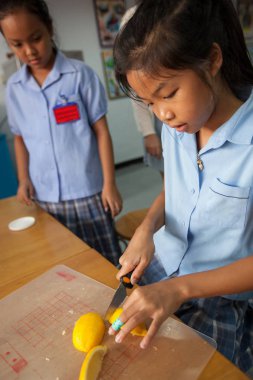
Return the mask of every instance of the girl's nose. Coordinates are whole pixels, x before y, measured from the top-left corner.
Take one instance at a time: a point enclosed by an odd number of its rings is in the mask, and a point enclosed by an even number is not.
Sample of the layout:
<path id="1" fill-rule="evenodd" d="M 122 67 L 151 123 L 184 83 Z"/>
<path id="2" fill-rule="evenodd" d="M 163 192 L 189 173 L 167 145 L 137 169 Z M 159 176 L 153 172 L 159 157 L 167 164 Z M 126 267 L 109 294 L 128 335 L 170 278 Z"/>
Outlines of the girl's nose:
<path id="1" fill-rule="evenodd" d="M 163 106 L 157 106 L 155 111 L 154 112 L 159 119 L 165 123 L 167 123 L 173 119 L 174 117 L 174 113 L 170 110 L 168 109 L 167 105 Z"/>
<path id="2" fill-rule="evenodd" d="M 34 49 L 32 45 L 28 44 L 25 45 L 25 50 L 26 56 L 28 56 L 33 55 L 35 50 Z"/>

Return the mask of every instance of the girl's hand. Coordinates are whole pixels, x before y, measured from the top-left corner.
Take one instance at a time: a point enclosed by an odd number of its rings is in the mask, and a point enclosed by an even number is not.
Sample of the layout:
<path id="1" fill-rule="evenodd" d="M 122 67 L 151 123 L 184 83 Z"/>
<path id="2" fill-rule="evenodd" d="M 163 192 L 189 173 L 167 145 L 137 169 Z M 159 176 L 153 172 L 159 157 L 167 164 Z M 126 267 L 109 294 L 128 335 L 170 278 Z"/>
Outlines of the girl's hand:
<path id="1" fill-rule="evenodd" d="M 34 189 L 32 182 L 31 183 L 30 179 L 26 179 L 19 182 L 19 184 L 17 194 L 17 198 L 21 203 L 25 203 L 27 205 L 31 205 L 34 197 L 35 192 Z"/>
<path id="2" fill-rule="evenodd" d="M 120 277 L 132 271 L 133 271 L 131 278 L 131 283 L 134 284 L 138 282 L 145 270 L 151 261 L 153 257 L 155 248 L 153 240 L 153 234 L 142 225 L 136 229 L 135 233 L 123 255 L 121 256 L 119 261 L 122 267 L 117 274 L 117 278 L 120 279 Z"/>
<path id="3" fill-rule="evenodd" d="M 159 137 L 155 134 L 150 134 L 152 135 L 145 136 L 144 139 L 144 143 L 146 151 L 151 155 L 159 159 L 161 159 L 162 155 L 162 150 L 161 143 Z"/>
<path id="4" fill-rule="evenodd" d="M 116 184 L 108 186 L 104 185 L 102 192 L 102 201 L 105 211 L 110 211 L 113 218 L 119 214 L 122 209 L 122 199 L 116 185 L 114 185 Z"/>
<path id="5" fill-rule="evenodd" d="M 146 348 L 150 343 L 150 342 L 157 332 L 162 323 L 172 314 L 178 309 L 185 300 L 183 296 L 183 293 L 177 285 L 176 279 L 171 279 L 150 285 L 139 287 L 133 291 L 126 301 L 123 306 L 123 312 L 120 316 L 120 321 L 125 324 L 118 333 L 111 326 L 109 330 L 110 335 L 116 335 L 115 340 L 118 343 L 122 342 L 126 335 L 139 324 L 146 321 L 151 320 L 146 336 L 141 340 L 140 345 L 141 348 Z"/>

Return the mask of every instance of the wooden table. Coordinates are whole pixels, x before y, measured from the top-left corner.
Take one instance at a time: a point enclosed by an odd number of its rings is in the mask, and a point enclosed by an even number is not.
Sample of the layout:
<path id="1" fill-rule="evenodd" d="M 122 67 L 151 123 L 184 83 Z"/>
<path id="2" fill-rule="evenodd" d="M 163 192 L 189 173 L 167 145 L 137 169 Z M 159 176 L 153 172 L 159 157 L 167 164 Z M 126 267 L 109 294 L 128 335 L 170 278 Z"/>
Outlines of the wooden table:
<path id="1" fill-rule="evenodd" d="M 29 207 L 20 204 L 13 198 L 9 198 L 0 201 L 0 296 L 4 296 L 33 278 L 44 272 L 51 267 L 61 262 L 65 259 L 69 258 L 82 251 L 88 250 L 91 248 L 76 237 L 67 229 L 52 217 L 39 208 L 34 205 Z M 35 217 L 36 221 L 35 225 L 26 230 L 13 232 L 8 229 L 9 222 L 17 218 L 30 215 Z"/>
<path id="2" fill-rule="evenodd" d="M 35 206 L 28 207 L 20 204 L 13 198 L 8 198 L 4 200 L 0 200 L 0 298 L 1 298 L 57 264 L 63 264 L 103 283 L 114 288 L 119 284 L 115 277 L 117 271 L 115 267 L 73 234 L 49 215 Z M 216 352 L 200 376 L 198 380 L 247 380 L 248 378 L 225 358 L 220 353 Z M 36 224 L 30 228 L 26 230 L 18 232 L 13 232 L 8 229 L 8 224 L 11 220 L 28 215 L 36 217 Z"/>

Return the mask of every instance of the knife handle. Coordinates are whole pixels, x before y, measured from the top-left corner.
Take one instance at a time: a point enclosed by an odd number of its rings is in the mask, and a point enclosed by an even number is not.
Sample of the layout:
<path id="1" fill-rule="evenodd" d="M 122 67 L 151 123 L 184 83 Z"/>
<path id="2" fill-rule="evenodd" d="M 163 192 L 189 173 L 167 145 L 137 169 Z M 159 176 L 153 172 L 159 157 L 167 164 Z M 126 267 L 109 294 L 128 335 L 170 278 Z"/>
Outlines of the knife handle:
<path id="1" fill-rule="evenodd" d="M 134 287 L 133 286 L 130 280 L 131 276 L 133 272 L 132 270 L 130 273 L 129 271 L 129 273 L 125 275 L 120 278 L 120 281 L 125 287 L 130 289 Z"/>

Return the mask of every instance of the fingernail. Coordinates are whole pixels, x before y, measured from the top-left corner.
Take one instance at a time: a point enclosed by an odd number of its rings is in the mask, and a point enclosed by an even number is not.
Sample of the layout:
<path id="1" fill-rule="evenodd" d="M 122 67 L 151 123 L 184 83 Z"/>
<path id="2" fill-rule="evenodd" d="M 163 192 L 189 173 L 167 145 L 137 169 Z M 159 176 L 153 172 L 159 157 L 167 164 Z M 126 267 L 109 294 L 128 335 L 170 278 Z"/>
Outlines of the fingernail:
<path id="1" fill-rule="evenodd" d="M 142 349 L 146 349 L 147 345 L 141 342 L 140 345 L 141 350 Z"/>
<path id="2" fill-rule="evenodd" d="M 115 342 L 117 343 L 121 343 L 122 339 L 122 338 L 120 334 L 117 334 L 115 338 Z"/>
<path id="3" fill-rule="evenodd" d="M 112 328 L 111 326 L 108 331 L 108 335 L 114 335 L 114 331 L 115 332 Z"/>

